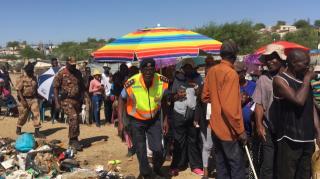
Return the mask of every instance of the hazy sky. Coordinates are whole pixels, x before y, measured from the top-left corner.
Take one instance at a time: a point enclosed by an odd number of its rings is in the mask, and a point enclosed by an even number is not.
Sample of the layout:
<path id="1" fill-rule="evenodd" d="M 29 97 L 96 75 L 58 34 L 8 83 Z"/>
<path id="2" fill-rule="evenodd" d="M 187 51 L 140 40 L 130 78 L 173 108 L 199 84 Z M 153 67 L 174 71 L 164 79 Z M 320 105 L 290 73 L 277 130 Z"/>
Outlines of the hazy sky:
<path id="1" fill-rule="evenodd" d="M 140 28 L 149 27 L 155 27 L 158 23 L 162 26 L 167 26 L 185 28 L 192 28 L 204 25 L 211 21 L 218 23 L 230 22 L 244 20 L 251 20 L 254 22 L 262 22 L 268 25 L 272 25 L 278 20 L 284 20 L 291 24 L 298 19 L 309 19 L 312 24 L 315 19 L 320 19 L 319 6 L 320 8 L 320 0 L 306 0 L 302 1 L 294 0 L 218 0 L 82 0 L 2 0 L 0 7 L 0 45 L 4 45 L 8 41 L 16 40 L 21 41 L 25 40 L 31 43 L 48 42 L 58 43 L 64 41 L 82 41 L 89 37 L 102 38 L 119 37 L 125 34 Z"/>

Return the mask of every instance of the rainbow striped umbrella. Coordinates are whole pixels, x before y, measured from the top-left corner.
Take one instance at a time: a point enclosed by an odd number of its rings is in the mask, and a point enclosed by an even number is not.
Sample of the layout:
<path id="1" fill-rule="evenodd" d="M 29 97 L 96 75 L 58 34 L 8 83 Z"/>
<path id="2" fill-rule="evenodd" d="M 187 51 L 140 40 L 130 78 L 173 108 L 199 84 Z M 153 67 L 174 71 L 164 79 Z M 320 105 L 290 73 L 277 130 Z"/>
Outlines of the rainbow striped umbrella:
<path id="1" fill-rule="evenodd" d="M 199 55 L 200 50 L 210 54 L 216 54 L 220 52 L 221 42 L 191 31 L 182 29 L 161 27 L 155 28 L 150 28 L 138 30 L 135 32 L 130 33 L 110 43 L 99 49 L 93 53 L 94 57 L 97 62 L 124 62 L 136 60 L 141 60 L 145 58 L 153 58 L 157 61 L 159 60 L 166 64 L 174 60 L 178 57 L 186 56 L 195 57 Z"/>

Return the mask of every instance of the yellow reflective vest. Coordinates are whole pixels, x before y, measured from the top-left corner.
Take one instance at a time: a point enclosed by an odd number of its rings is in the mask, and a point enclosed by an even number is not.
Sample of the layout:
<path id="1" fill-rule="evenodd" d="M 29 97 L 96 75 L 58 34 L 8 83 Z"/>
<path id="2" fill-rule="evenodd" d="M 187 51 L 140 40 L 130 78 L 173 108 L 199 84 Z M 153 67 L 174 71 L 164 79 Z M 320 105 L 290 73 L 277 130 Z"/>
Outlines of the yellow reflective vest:
<path id="1" fill-rule="evenodd" d="M 142 73 L 138 73 L 127 80 L 124 86 L 128 96 L 127 99 L 127 114 L 137 119 L 142 120 L 148 120 L 153 119 L 161 108 L 161 102 L 164 92 L 164 91 L 168 89 L 168 84 L 169 80 L 165 77 L 157 73 L 154 74 L 154 76 L 151 87 L 148 88 L 147 89 L 143 79 Z"/>

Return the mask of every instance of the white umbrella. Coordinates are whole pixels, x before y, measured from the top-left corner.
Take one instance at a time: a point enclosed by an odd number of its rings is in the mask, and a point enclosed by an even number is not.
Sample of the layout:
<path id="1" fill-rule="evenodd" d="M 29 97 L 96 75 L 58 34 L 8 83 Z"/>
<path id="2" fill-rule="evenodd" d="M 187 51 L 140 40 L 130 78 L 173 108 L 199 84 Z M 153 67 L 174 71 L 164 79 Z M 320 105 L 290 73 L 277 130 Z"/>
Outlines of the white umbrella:
<path id="1" fill-rule="evenodd" d="M 38 77 L 38 94 L 45 98 L 46 100 L 51 101 L 53 96 L 53 81 L 55 76 L 59 71 L 59 70 L 63 68 L 57 67 L 51 67 L 51 68 L 42 74 Z"/>

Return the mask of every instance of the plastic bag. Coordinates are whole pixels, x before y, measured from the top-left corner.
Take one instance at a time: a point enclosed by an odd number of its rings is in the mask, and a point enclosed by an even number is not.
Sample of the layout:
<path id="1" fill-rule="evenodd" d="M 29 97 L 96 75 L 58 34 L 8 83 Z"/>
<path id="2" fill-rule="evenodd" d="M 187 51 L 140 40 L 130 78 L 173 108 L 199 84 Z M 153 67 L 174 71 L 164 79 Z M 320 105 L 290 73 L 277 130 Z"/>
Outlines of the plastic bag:
<path id="1" fill-rule="evenodd" d="M 320 150 L 318 150 L 314 152 L 312 156 L 312 162 L 311 160 L 312 168 L 312 178 L 315 179 L 320 179 Z"/>
<path id="2" fill-rule="evenodd" d="M 20 151 L 21 152 L 27 152 L 34 148 L 35 146 L 35 140 L 32 134 L 28 133 L 25 133 L 23 134 L 17 138 L 15 145 L 16 150 Z"/>

